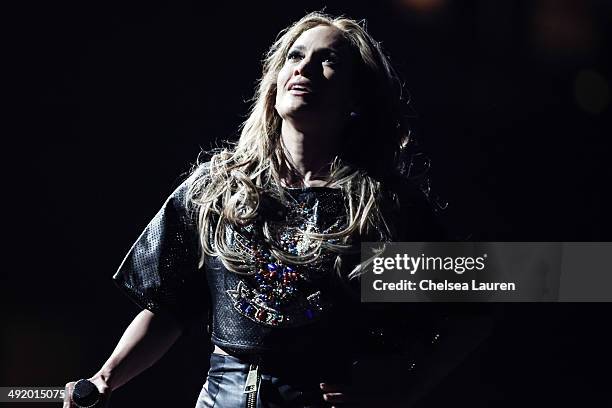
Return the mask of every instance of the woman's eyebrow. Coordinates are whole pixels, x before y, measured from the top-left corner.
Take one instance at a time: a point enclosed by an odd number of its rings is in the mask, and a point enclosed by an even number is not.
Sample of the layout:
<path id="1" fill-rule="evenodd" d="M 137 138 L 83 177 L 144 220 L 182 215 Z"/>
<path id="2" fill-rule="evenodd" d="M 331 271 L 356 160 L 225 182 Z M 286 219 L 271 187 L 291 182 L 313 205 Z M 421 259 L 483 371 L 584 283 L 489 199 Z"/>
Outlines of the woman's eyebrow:
<path id="1" fill-rule="evenodd" d="M 339 55 L 339 51 L 335 48 L 325 47 L 327 48 L 321 48 L 316 51 L 322 53 L 323 53 Z"/>
<path id="2" fill-rule="evenodd" d="M 319 48 L 314 51 L 318 53 L 323 52 L 338 54 L 339 54 L 339 49 L 334 47 L 322 47 L 324 48 Z M 292 50 L 305 51 L 306 49 L 307 48 L 303 45 L 296 45 L 289 48 Z"/>

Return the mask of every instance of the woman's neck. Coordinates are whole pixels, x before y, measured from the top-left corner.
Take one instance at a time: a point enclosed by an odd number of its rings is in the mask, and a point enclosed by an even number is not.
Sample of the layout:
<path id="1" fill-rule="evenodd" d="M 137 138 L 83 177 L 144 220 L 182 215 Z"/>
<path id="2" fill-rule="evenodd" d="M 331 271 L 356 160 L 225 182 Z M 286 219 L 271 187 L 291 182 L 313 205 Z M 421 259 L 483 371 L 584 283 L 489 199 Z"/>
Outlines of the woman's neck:
<path id="1" fill-rule="evenodd" d="M 302 183 L 306 186 L 318 186 L 326 184 L 327 179 L 329 175 L 329 168 L 332 161 L 336 154 L 337 148 L 335 135 L 324 132 L 308 132 L 297 129 L 288 121 L 283 121 L 281 128 L 281 138 L 285 149 L 288 154 L 292 164 L 301 176 L 301 180 L 290 180 L 290 174 L 283 174 L 282 176 L 289 184 Z"/>

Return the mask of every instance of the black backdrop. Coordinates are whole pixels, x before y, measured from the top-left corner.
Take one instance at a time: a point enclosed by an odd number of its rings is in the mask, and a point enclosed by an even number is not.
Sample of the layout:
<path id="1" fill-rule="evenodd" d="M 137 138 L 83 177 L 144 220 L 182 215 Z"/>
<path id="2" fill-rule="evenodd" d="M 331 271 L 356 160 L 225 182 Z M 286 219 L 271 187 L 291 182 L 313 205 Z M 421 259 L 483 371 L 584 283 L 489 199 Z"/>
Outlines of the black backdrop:
<path id="1" fill-rule="evenodd" d="M 431 157 L 433 190 L 450 205 L 443 218 L 458 239 L 510 241 L 610 241 L 609 191 L 611 4 L 606 1 L 493 1 L 400 0 L 372 2 L 182 2 L 34 2 L 6 8 L 5 65 L 16 69 L 4 77 L 10 86 L 7 122 L 16 122 L 4 137 L 5 237 L 2 282 L 2 334 L 0 385 L 55 385 L 93 374 L 106 359 L 138 309 L 113 286 L 110 277 L 129 248 L 201 149 L 211 147 L 216 139 L 231 138 L 247 109 L 262 55 L 279 30 L 308 11 L 322 9 L 368 20 L 370 32 L 381 41 L 405 78 L 416 115 L 413 126 L 421 147 Z M 450 404 L 480 406 L 600 404 L 605 399 L 603 371 L 609 370 L 606 328 L 611 310 L 608 304 L 511 304 L 505 323 L 422 403 L 428 407 Z M 209 346 L 203 334 L 184 337 L 159 363 L 113 395 L 113 406 L 129 406 L 145 393 L 141 406 L 192 406 L 206 375 Z"/>

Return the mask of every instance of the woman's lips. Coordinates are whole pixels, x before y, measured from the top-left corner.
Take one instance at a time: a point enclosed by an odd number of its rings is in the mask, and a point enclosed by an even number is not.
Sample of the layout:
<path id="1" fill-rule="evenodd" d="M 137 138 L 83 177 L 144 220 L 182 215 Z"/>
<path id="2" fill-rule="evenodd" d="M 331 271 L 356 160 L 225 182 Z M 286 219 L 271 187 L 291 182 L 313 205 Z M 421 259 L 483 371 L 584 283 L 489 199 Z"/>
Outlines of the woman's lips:
<path id="1" fill-rule="evenodd" d="M 311 81 L 299 80 L 292 80 L 288 85 L 288 92 L 293 95 L 300 96 L 310 95 L 315 93 L 310 82 Z"/>
<path id="2" fill-rule="evenodd" d="M 304 95 L 309 95 L 314 93 L 308 90 L 298 89 L 292 89 L 288 91 L 290 92 L 289 93 L 293 95 L 303 96 Z"/>

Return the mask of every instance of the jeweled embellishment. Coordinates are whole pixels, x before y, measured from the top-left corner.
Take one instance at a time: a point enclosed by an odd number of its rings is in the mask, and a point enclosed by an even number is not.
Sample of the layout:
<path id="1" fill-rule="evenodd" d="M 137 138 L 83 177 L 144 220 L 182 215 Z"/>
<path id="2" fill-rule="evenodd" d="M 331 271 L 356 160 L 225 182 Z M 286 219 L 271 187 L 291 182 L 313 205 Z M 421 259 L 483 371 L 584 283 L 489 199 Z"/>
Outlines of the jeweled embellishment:
<path id="1" fill-rule="evenodd" d="M 253 264 L 255 273 L 242 279 L 235 289 L 227 290 L 228 295 L 232 298 L 234 307 L 239 313 L 255 322 L 274 327 L 287 327 L 307 324 L 317 320 L 330 305 L 322 300 L 322 295 L 316 282 L 326 278 L 331 271 L 331 266 L 321 262 L 307 266 L 283 264 L 271 254 L 263 239 L 259 237 L 252 225 L 248 225 L 243 230 L 243 234 L 235 232 L 234 237 L 237 250 L 247 255 Z M 304 196 L 293 205 L 286 209 L 284 221 L 272 223 L 271 230 L 275 240 L 283 250 L 293 255 L 302 255 L 313 249 L 313 243 L 298 231 L 322 232 L 320 228 L 320 203 L 311 196 Z M 333 226 L 326 228 L 324 232 L 328 232 L 339 224 L 339 220 Z M 303 200 L 309 201 L 308 206 Z"/>
<path id="2" fill-rule="evenodd" d="M 316 319 L 324 309 L 320 301 L 320 292 L 317 292 L 305 298 L 306 301 L 293 304 L 283 312 L 274 308 L 269 306 L 261 295 L 256 289 L 252 289 L 247 286 L 244 281 L 238 283 L 237 289 L 227 290 L 228 295 L 233 299 L 235 308 L 239 313 L 253 321 L 262 324 L 274 327 L 287 327 L 305 324 Z"/>
<path id="3" fill-rule="evenodd" d="M 285 317 L 272 308 L 269 307 L 260 300 L 258 301 L 257 296 L 254 290 L 248 288 L 245 283 L 241 281 L 235 290 L 228 290 L 227 293 L 231 296 L 234 301 L 234 305 L 240 313 L 254 321 L 272 326 L 279 326 L 285 321 Z"/>
<path id="4" fill-rule="evenodd" d="M 320 292 L 316 292 L 307 296 L 308 284 L 302 275 L 297 271 L 295 266 L 283 264 L 273 258 L 266 250 L 254 248 L 257 272 L 251 278 L 255 283 L 254 288 L 247 284 L 245 280 L 240 281 L 236 289 L 226 291 L 233 299 L 235 309 L 243 315 L 258 323 L 276 327 L 281 326 L 288 326 L 304 324 L 315 320 L 323 309 Z"/>

